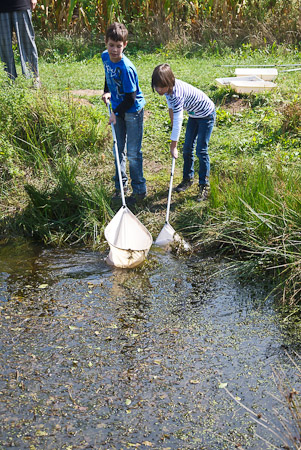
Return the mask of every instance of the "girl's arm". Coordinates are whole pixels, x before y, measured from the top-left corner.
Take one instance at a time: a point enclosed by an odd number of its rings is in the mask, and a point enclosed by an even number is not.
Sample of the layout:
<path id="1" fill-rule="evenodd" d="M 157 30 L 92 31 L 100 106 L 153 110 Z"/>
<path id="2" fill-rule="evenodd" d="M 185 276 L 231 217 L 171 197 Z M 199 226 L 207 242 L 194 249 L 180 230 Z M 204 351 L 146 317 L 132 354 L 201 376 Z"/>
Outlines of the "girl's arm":
<path id="1" fill-rule="evenodd" d="M 172 157 L 177 158 L 178 158 L 177 141 L 171 141 L 170 148 L 170 150 Z M 170 107 L 169 110 L 169 114 L 171 122 L 171 126 L 173 127 L 173 111 Z"/>
<path id="2" fill-rule="evenodd" d="M 170 150 L 172 157 L 177 158 L 178 158 L 178 151 L 177 147 L 178 141 L 180 134 L 183 118 L 183 110 L 180 111 L 174 114 L 173 109 L 169 107 L 169 114 L 171 122 L 172 128 Z"/>
<path id="3" fill-rule="evenodd" d="M 178 142 L 176 141 L 171 141 L 170 148 L 170 150 L 172 157 L 177 158 L 178 158 L 178 151 L 177 146 Z"/>
<path id="4" fill-rule="evenodd" d="M 169 114 L 171 122 L 171 126 L 173 126 L 173 111 L 170 107 L 169 110 Z"/>

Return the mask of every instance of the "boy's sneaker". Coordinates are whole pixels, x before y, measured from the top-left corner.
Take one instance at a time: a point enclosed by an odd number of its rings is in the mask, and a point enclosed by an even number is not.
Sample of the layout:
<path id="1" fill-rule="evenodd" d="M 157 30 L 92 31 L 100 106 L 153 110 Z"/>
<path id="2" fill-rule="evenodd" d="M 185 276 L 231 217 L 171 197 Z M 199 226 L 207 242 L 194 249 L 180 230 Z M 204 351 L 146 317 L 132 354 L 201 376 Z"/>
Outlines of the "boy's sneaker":
<path id="1" fill-rule="evenodd" d="M 210 190 L 210 186 L 208 185 L 201 185 L 203 184 L 199 185 L 199 194 L 197 198 L 198 203 L 199 202 L 206 201 L 208 199 Z"/>
<path id="2" fill-rule="evenodd" d="M 112 196 L 112 200 L 114 201 L 122 199 L 121 198 L 121 191 L 118 189 L 116 189 L 114 195 Z M 125 186 L 124 187 L 124 195 L 125 193 L 125 196 L 128 191 L 129 190 L 127 185 Z"/>
<path id="3" fill-rule="evenodd" d="M 114 194 L 111 199 L 113 200 L 111 201 L 116 201 L 121 199 L 121 194 L 120 190 L 118 190 L 116 189 Z"/>
<path id="4" fill-rule="evenodd" d="M 174 191 L 180 193 L 180 192 L 184 192 L 186 190 L 193 184 L 193 179 L 191 178 L 187 178 L 189 179 L 183 179 L 181 183 L 178 186 L 174 188 Z"/>
<path id="5" fill-rule="evenodd" d="M 128 196 L 126 203 L 129 205 L 135 205 L 137 203 L 141 202 L 146 197 L 146 193 L 139 194 L 133 193 L 132 194 L 129 198 Z"/>

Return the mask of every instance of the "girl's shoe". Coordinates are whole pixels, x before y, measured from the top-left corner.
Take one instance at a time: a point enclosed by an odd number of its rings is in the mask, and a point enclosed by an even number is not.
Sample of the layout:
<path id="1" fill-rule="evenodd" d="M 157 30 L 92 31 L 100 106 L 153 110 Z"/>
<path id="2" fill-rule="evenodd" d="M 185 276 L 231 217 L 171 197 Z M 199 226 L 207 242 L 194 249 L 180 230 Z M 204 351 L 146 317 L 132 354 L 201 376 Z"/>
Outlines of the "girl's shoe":
<path id="1" fill-rule="evenodd" d="M 208 185 L 199 185 L 199 193 L 197 199 L 198 202 L 206 201 L 208 199 L 210 191 L 210 186 Z"/>

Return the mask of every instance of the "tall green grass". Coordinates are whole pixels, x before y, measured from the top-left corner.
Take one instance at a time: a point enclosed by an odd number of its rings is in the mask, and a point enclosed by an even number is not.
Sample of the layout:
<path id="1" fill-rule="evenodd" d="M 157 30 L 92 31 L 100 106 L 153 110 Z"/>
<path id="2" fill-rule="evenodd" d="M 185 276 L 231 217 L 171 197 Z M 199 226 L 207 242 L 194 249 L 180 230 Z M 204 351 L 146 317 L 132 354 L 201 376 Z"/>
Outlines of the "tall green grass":
<path id="1" fill-rule="evenodd" d="M 104 144 L 107 139 L 106 120 L 99 109 L 91 107 L 83 107 L 75 101 L 68 91 L 60 96 L 44 89 L 37 91 L 30 89 L 29 81 L 20 78 L 13 84 L 7 83 L 6 79 L 2 80 L 0 92 L 0 194 L 1 198 L 0 209 L 0 229 L 2 234 L 23 233 L 48 243 L 56 244 L 95 241 L 95 228 L 100 242 L 104 225 L 112 214 L 108 201 L 108 193 L 104 183 L 106 177 L 100 176 L 99 167 L 107 164 L 104 152 Z M 96 165 L 91 170 L 88 164 Z"/>
<path id="2" fill-rule="evenodd" d="M 2 86 L 0 93 L 0 113 L 1 117 L 0 132 L 7 136 L 8 144 L 12 144 L 20 159 L 28 164 L 42 166 L 44 161 L 49 158 L 56 159 L 66 152 L 74 154 L 95 150 L 103 138 L 99 128 L 101 124 L 101 116 L 97 110 L 91 108 L 86 110 L 80 107 L 67 92 L 63 97 L 48 93 L 44 96 L 44 91 L 36 92 L 26 88 L 24 80 L 20 80 L 19 85 L 9 86 Z"/>
<path id="3" fill-rule="evenodd" d="M 47 244 L 58 245 L 73 244 L 77 242 L 93 244 L 99 244 L 102 237 L 103 239 L 103 231 L 105 226 L 112 215 L 112 211 L 109 204 L 109 199 L 107 190 L 103 183 L 99 182 L 91 187 L 86 187 L 77 180 L 77 168 L 75 162 L 72 163 L 67 159 L 58 164 L 52 178 L 52 186 L 47 186 L 42 189 L 30 184 L 25 185 L 25 189 L 29 197 L 29 204 L 18 218 L 17 223 L 24 231 L 26 235 L 30 235 Z"/>
<path id="4" fill-rule="evenodd" d="M 189 223 L 182 218 L 182 226 L 196 241 L 198 245 L 219 247 L 222 252 L 231 253 L 235 252 L 242 259 L 236 265 L 238 270 L 245 275 L 252 276 L 263 271 L 275 279 L 278 287 L 283 293 L 283 300 L 292 305 L 299 302 L 301 290 L 301 259 L 300 255 L 301 235 L 301 223 L 300 166 L 292 165 L 284 168 L 277 162 L 267 164 L 262 161 L 251 164 L 244 164 L 239 171 L 226 178 L 224 173 L 215 173 L 212 178 L 210 204 L 206 212 L 194 209 L 194 214 L 190 216 Z"/>

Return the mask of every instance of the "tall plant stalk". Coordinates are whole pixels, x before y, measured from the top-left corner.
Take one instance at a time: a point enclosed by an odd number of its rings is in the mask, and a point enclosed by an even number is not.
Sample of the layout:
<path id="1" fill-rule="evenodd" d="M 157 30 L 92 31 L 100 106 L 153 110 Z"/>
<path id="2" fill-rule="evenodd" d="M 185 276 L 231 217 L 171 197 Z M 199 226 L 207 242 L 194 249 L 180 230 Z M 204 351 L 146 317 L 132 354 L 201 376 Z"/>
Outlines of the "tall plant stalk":
<path id="1" fill-rule="evenodd" d="M 205 30 L 210 30 L 212 35 L 217 34 L 228 37 L 243 33 L 247 35 L 254 34 L 254 28 L 257 34 L 265 34 L 271 39 L 278 36 L 284 40 L 290 40 L 296 42 L 300 41 L 300 23 L 301 17 L 300 0 L 280 0 L 276 2 L 265 0 L 172 0 L 79 0 L 42 0 L 36 9 L 35 18 L 38 26 L 44 34 L 59 32 L 81 32 L 86 29 L 92 30 L 104 33 L 108 24 L 114 21 L 123 21 L 130 27 L 132 32 L 136 32 L 135 28 L 137 24 L 140 31 L 142 28 L 148 36 L 160 35 L 158 24 L 165 25 L 170 33 L 169 38 L 173 38 L 182 33 L 190 34 L 194 39 L 201 40 L 204 35 Z"/>

